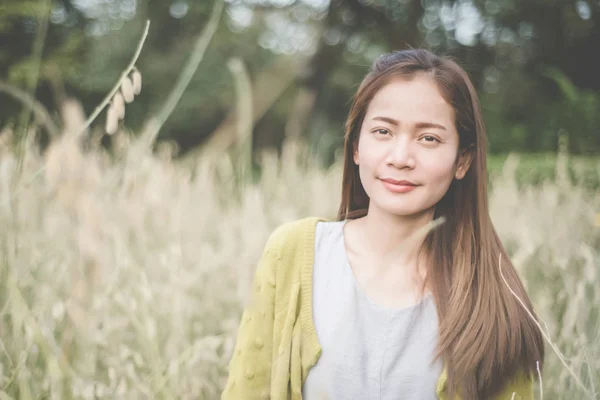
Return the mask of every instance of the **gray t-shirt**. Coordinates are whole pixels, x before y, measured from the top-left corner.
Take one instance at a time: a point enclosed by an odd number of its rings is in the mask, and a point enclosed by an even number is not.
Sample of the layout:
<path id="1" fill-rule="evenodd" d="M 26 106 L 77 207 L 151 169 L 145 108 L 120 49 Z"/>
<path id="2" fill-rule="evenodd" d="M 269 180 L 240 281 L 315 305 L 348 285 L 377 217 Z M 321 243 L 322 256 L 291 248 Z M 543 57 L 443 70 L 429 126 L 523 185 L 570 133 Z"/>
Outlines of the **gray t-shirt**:
<path id="1" fill-rule="evenodd" d="M 438 318 L 433 298 L 429 295 L 416 305 L 402 309 L 389 309 L 376 304 L 366 296 L 358 284 L 351 269 L 344 246 L 343 227 L 346 221 L 318 222 L 316 231 L 313 282 L 313 314 L 317 335 L 323 351 L 316 365 L 310 370 L 303 388 L 303 398 L 309 400 L 344 400 L 348 399 L 375 400 L 423 400 L 436 399 L 436 383 L 442 371 L 442 364 L 439 360 L 432 364 L 438 332 Z"/>

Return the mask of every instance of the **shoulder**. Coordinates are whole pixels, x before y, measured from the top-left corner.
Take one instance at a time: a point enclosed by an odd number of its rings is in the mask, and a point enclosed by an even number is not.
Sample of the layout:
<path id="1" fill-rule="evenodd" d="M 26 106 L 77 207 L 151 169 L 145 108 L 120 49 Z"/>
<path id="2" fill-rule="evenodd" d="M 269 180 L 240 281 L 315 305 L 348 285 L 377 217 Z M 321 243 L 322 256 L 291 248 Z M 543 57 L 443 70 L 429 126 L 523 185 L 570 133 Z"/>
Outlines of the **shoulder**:
<path id="1" fill-rule="evenodd" d="M 317 223 L 321 221 L 329 221 L 321 217 L 316 217 L 312 216 L 279 225 L 270 235 L 265 246 L 265 252 L 274 253 L 281 257 L 288 255 L 302 249 L 306 246 L 314 244 L 314 237 Z"/>

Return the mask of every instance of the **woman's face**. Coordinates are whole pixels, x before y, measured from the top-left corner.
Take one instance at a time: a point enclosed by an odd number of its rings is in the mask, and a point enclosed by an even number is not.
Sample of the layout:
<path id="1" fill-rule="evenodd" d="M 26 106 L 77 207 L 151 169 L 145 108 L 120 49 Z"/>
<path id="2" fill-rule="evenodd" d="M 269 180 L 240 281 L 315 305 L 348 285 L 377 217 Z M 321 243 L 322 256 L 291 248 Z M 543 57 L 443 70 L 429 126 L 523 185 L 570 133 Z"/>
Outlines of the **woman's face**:
<path id="1" fill-rule="evenodd" d="M 469 153 L 459 154 L 459 136 L 455 128 L 453 108 L 444 100 L 433 80 L 425 75 L 417 75 L 411 80 L 396 78 L 377 92 L 368 107 L 361 129 L 357 148 L 354 154 L 354 162 L 358 165 L 361 182 L 370 200 L 370 207 L 374 206 L 385 212 L 401 216 L 415 215 L 432 210 L 448 190 L 453 179 L 462 179 L 467 171 L 470 161 Z"/>

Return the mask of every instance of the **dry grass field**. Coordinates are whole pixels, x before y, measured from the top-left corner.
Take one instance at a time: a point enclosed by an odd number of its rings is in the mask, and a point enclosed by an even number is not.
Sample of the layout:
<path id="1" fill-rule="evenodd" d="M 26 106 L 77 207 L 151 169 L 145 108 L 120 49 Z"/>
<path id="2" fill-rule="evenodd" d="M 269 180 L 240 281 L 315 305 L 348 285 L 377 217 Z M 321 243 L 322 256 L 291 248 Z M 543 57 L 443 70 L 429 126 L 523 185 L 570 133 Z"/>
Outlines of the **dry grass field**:
<path id="1" fill-rule="evenodd" d="M 153 153 L 145 146 L 119 133 L 114 137 L 117 152 L 109 154 L 93 146 L 84 150 L 70 138 L 55 142 L 42 156 L 30 146 L 21 164 L 5 142 L 0 149 L 0 399 L 217 399 L 224 382 L 238 322 L 256 262 L 272 229 L 285 222 L 312 215 L 334 217 L 340 195 L 341 163 L 326 170 L 319 168 L 306 151 L 292 145 L 286 147 L 281 161 L 269 154 L 262 157 L 262 176 L 254 183 L 238 184 L 236 168 L 226 157 L 216 164 L 189 167 L 173 160 L 166 146 Z M 518 159 L 510 157 L 491 183 L 491 212 L 498 231 L 522 275 L 550 338 L 564 356 L 564 365 L 548 344 L 542 388 L 536 388 L 537 399 L 595 399 L 600 391 L 600 220 L 600 192 L 572 184 L 560 171 L 568 161 L 559 157 L 556 179 L 532 185 L 517 185 L 514 175 Z"/>

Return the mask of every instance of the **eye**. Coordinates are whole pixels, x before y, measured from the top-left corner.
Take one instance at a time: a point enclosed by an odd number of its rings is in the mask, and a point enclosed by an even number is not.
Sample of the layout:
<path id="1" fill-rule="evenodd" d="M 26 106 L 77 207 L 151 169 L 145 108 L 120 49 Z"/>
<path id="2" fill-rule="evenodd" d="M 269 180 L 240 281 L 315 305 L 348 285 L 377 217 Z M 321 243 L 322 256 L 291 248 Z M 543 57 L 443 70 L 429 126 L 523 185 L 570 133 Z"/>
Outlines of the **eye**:
<path id="1" fill-rule="evenodd" d="M 426 135 L 420 138 L 426 142 L 431 143 L 439 142 L 441 141 L 434 136 L 430 135 Z"/>
<path id="2" fill-rule="evenodd" d="M 389 134 L 389 130 L 382 128 L 380 128 L 375 130 L 372 132 L 377 133 L 383 135 Z"/>

